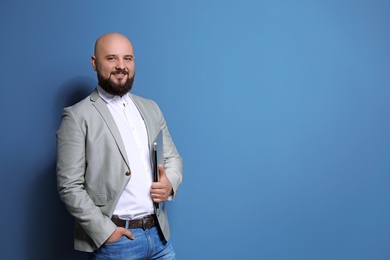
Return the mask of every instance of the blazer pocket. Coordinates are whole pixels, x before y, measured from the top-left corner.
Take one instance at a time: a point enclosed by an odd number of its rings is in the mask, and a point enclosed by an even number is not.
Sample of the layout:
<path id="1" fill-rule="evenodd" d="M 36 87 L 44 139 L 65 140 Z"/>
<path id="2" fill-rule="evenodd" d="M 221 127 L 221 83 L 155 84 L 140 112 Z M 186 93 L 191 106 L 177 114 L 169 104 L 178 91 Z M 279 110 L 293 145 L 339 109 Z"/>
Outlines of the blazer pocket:
<path id="1" fill-rule="evenodd" d="M 95 204 L 97 206 L 103 206 L 107 204 L 107 195 L 105 194 L 97 194 L 93 195 L 90 195 L 90 196 L 92 200 Z"/>

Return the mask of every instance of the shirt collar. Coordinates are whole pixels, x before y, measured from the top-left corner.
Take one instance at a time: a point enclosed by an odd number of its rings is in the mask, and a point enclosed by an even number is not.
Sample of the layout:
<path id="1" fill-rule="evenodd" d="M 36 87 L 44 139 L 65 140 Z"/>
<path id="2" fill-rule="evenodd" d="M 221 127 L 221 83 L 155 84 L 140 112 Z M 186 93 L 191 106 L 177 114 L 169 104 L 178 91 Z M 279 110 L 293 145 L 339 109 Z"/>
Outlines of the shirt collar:
<path id="1" fill-rule="evenodd" d="M 130 101 L 129 93 L 127 93 L 121 97 L 117 96 L 114 95 L 107 92 L 101 87 L 98 84 L 97 88 L 99 96 L 108 104 L 113 103 L 113 104 L 127 102 L 125 103 L 129 103 Z"/>

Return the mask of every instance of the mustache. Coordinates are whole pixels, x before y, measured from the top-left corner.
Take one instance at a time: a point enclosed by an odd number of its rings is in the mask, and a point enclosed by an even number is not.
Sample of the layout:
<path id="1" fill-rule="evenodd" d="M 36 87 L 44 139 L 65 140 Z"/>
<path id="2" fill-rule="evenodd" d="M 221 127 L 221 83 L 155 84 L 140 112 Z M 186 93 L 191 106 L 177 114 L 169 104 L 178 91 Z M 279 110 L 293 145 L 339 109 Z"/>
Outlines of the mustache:
<path id="1" fill-rule="evenodd" d="M 111 73 L 111 74 L 115 75 L 118 74 L 122 74 L 126 75 L 129 73 L 124 69 L 116 69 L 116 70 Z"/>

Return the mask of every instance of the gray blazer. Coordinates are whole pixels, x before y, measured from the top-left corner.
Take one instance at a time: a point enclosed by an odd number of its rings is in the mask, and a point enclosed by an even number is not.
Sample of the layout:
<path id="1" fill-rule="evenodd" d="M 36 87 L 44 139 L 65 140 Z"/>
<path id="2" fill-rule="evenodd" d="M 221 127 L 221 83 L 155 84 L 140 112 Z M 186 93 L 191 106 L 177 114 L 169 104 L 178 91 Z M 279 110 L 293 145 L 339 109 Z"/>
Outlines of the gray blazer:
<path id="1" fill-rule="evenodd" d="M 131 166 L 128 161 L 124 145 L 114 120 L 106 104 L 99 96 L 96 89 L 91 95 L 73 106 L 64 109 L 62 122 L 56 135 L 57 139 L 57 186 L 60 197 L 65 204 L 68 210 L 76 219 L 74 239 L 74 246 L 76 250 L 91 252 L 101 246 L 114 231 L 116 226 L 111 220 L 113 212 L 122 192 L 131 178 Z M 170 135 L 163 115 L 155 102 L 130 94 L 144 120 L 148 134 L 149 148 L 152 152 L 151 144 L 161 128 L 163 132 L 163 147 L 164 165 L 167 176 L 172 184 L 175 195 L 182 180 L 182 160 L 178 153 Z M 166 240 L 170 237 L 169 226 L 164 204 L 162 204 L 158 217 L 159 225 Z"/>

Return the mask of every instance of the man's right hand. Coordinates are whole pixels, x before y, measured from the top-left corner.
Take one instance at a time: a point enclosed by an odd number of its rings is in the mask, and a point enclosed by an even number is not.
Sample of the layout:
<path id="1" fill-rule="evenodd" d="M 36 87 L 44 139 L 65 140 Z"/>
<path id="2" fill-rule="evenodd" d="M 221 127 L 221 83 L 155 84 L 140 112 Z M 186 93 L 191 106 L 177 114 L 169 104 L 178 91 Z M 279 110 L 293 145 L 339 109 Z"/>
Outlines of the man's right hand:
<path id="1" fill-rule="evenodd" d="M 130 231 L 126 229 L 121 227 L 117 227 L 113 233 L 111 235 L 106 241 L 107 243 L 111 243 L 116 241 L 122 237 L 122 236 L 126 236 L 128 238 L 132 240 L 134 240 L 134 236 Z"/>

